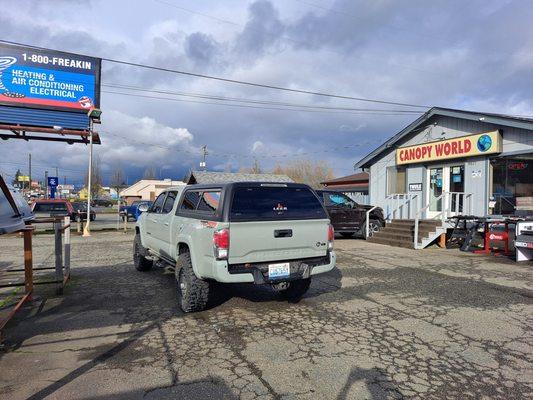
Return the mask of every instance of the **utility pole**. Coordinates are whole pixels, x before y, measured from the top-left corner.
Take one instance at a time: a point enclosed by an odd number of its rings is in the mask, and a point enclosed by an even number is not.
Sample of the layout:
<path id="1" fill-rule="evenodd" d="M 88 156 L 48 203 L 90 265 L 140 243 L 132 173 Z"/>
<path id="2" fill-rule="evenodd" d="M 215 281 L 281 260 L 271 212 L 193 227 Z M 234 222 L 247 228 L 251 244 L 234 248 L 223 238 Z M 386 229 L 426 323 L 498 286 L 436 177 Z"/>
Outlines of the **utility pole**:
<path id="1" fill-rule="evenodd" d="M 45 183 L 44 181 L 45 189 L 45 198 L 48 199 L 48 171 L 45 171 Z"/>
<path id="2" fill-rule="evenodd" d="M 28 193 L 31 198 L 31 188 L 32 176 L 31 153 L 29 153 L 29 180 Z"/>
<path id="3" fill-rule="evenodd" d="M 207 149 L 207 145 L 203 145 L 205 146 L 202 146 L 202 155 L 203 157 L 201 162 L 200 163 L 200 168 L 204 170 L 204 171 L 207 170 L 206 163 L 206 158 L 209 153 L 208 153 Z"/>

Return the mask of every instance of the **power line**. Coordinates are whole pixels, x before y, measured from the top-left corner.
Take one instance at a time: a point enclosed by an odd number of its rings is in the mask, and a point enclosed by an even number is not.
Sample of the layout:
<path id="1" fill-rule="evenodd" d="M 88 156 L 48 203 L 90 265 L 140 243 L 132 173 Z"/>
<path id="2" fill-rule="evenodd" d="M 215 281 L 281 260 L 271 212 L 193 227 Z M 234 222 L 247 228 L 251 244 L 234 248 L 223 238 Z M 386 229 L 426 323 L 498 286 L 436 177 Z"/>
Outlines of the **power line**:
<path id="1" fill-rule="evenodd" d="M 246 98 L 237 98 L 218 95 L 199 93 L 192 93 L 147 88 L 126 84 L 108 82 L 110 83 L 102 83 L 101 86 L 106 87 L 122 89 L 133 91 L 137 91 L 171 95 L 178 96 L 196 98 L 243 103 L 266 105 L 273 105 L 283 107 L 288 107 L 309 109 L 343 111 L 362 111 L 376 113 L 393 113 L 420 114 L 424 111 L 408 109 L 386 109 L 364 108 L 360 108 L 332 106 L 323 106 L 308 104 L 303 104 L 291 103 L 268 100 L 261 100 Z M 84 83 L 82 80 L 70 79 L 62 79 L 60 83 L 68 83 L 77 84 Z M 102 93 L 121 94 L 121 93 L 102 90 Z M 6 75 L 13 74 L 9 71 L 3 73 Z M 206 102 L 203 104 L 215 104 Z M 291 111 L 299 111 L 297 110 L 287 109 Z M 273 110 L 280 110 L 278 107 Z"/>
<path id="2" fill-rule="evenodd" d="M 325 97 L 366 102 L 381 104 L 385 104 L 416 108 L 423 108 L 427 109 L 431 108 L 430 106 L 391 101 L 342 95 L 303 89 L 297 89 L 268 84 L 245 81 L 217 76 L 197 73 L 175 69 L 156 66 L 147 64 L 128 61 L 104 57 L 101 57 L 102 60 L 113 63 L 118 64 L 176 74 L 214 80 L 222 82 L 261 88 L 281 91 L 295 93 Z M 30 45 L 18 42 L 4 40 L 0 40 L 0 43 L 3 43 L 34 48 L 44 50 L 57 51 L 59 50 Z M 84 56 L 95 57 L 83 54 L 78 55 Z"/>
<path id="3" fill-rule="evenodd" d="M 264 154 L 260 155 L 254 154 L 241 154 L 221 152 L 210 150 L 210 156 L 245 158 L 252 158 L 256 157 L 263 158 L 278 158 L 295 157 L 314 154 L 326 153 L 338 150 L 360 147 L 369 144 L 381 142 L 381 140 L 373 139 L 355 144 L 344 145 L 328 148 L 327 150 L 323 150 L 306 152 L 298 152 L 279 154 Z M 169 151 L 169 147 L 153 143 L 146 142 L 129 137 L 106 131 L 100 131 L 103 133 L 147 146 L 158 147 Z M 201 154 L 201 148 L 193 152 L 189 150 L 175 149 L 171 150 L 194 155 Z"/>
<path id="4" fill-rule="evenodd" d="M 102 90 L 102 93 L 114 94 L 135 97 L 173 101 L 190 103 L 214 105 L 231 107 L 260 109 L 284 111 L 294 111 L 301 112 L 322 113 L 348 114 L 361 115 L 372 115 L 389 116 L 410 115 L 405 113 L 399 112 L 379 113 L 348 111 L 318 110 L 289 108 L 271 107 L 247 105 L 244 104 L 218 103 L 204 101 L 188 100 L 166 97 L 145 95 L 133 93 L 118 92 L 112 91 Z M 416 114 L 422 114 L 420 112 Z"/>
<path id="5" fill-rule="evenodd" d="M 282 106 L 291 107 L 326 110 L 349 111 L 357 111 L 374 112 L 378 113 L 382 112 L 409 113 L 421 114 L 424 111 L 416 110 L 392 109 L 356 108 L 346 107 L 335 107 L 304 104 L 281 102 L 275 101 L 244 98 L 239 98 L 208 94 L 184 92 L 173 91 L 157 89 L 145 88 L 136 86 L 114 83 L 102 83 L 102 86 L 106 87 L 153 93 L 164 94 L 179 96 L 214 100 L 221 101 L 227 101 L 241 103 Z"/>

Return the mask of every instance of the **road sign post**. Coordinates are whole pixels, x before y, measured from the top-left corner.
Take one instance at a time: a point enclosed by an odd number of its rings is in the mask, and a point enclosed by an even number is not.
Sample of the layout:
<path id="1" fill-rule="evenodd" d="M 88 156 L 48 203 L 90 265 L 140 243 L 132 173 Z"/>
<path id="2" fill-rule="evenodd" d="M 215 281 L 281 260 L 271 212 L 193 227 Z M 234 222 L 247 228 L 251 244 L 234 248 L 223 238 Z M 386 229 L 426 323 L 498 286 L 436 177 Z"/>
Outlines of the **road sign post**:
<path id="1" fill-rule="evenodd" d="M 47 178 L 48 187 L 50 187 L 50 198 L 54 199 L 55 197 L 58 184 L 58 177 L 54 176 Z"/>

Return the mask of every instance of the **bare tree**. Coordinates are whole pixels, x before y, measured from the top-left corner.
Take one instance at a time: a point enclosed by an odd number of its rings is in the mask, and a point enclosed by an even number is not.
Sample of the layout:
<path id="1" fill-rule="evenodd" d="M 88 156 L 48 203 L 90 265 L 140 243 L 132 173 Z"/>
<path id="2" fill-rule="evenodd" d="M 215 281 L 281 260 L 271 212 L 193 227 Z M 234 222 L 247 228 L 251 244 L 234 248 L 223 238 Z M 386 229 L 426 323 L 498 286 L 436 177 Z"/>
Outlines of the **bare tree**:
<path id="1" fill-rule="evenodd" d="M 147 168 L 146 169 L 144 173 L 143 178 L 144 179 L 156 179 L 156 171 L 154 167 L 152 166 Z"/>
<path id="2" fill-rule="evenodd" d="M 103 183 L 101 170 L 100 163 L 100 159 L 97 155 L 92 163 L 92 169 L 91 186 L 90 191 L 92 199 L 97 198 L 101 191 Z M 85 186 L 87 189 L 88 183 L 88 174 L 86 174 L 85 179 Z"/>
<path id="3" fill-rule="evenodd" d="M 317 189 L 322 187 L 321 182 L 334 178 L 333 170 L 327 161 L 319 160 L 315 161 L 307 159 L 299 159 L 285 165 L 278 164 L 273 170 L 272 172 L 276 174 L 284 174 L 288 176 L 296 182 L 308 184 L 312 187 Z"/>
<path id="4" fill-rule="evenodd" d="M 244 167 L 239 170 L 239 172 L 256 174 L 260 174 L 264 172 L 263 171 L 257 158 L 254 158 L 254 162 L 252 166 L 250 167 Z"/>
<path id="5" fill-rule="evenodd" d="M 118 196 L 121 189 L 125 187 L 126 185 L 124 179 L 124 174 L 121 168 L 117 168 L 113 173 L 111 179 L 111 187 L 116 191 L 117 195 Z"/>

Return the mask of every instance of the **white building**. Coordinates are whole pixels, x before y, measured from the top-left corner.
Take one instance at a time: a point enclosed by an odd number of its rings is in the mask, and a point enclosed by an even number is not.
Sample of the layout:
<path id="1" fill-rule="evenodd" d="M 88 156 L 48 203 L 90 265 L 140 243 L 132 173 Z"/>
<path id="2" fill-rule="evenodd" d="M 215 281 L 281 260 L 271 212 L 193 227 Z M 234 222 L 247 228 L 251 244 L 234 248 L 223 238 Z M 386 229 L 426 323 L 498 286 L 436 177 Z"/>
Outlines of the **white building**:
<path id="1" fill-rule="evenodd" d="M 145 200 L 154 201 L 157 196 L 165 189 L 169 187 L 181 186 L 185 186 L 185 183 L 181 181 L 174 181 L 170 179 L 160 180 L 143 179 L 139 181 L 127 188 L 122 190 L 120 193 L 121 198 L 129 204 L 137 200 Z"/>

